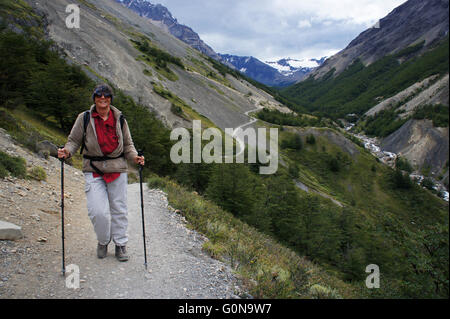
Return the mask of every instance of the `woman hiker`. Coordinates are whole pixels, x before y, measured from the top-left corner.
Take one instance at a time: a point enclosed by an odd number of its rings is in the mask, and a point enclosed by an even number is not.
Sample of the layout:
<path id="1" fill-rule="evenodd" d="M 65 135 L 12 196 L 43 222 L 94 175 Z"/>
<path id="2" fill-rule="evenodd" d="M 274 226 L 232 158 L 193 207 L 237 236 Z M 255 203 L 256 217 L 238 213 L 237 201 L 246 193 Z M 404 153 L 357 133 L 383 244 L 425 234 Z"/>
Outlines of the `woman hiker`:
<path id="1" fill-rule="evenodd" d="M 88 112 L 84 112 L 78 115 L 65 146 L 58 150 L 58 158 L 70 158 L 80 147 L 83 154 L 83 170 L 85 177 L 85 189 L 87 200 L 88 214 L 93 224 L 98 241 L 97 252 L 98 258 L 105 258 L 107 254 L 107 247 L 112 239 L 115 244 L 115 255 L 119 261 L 128 261 L 126 246 L 128 241 L 127 230 L 128 223 L 127 212 L 127 159 L 135 163 L 144 166 L 144 156 L 139 156 L 134 146 L 128 125 L 121 112 L 111 104 L 113 97 L 112 88 L 106 84 L 100 84 L 95 88 L 92 96 L 94 103 Z"/>

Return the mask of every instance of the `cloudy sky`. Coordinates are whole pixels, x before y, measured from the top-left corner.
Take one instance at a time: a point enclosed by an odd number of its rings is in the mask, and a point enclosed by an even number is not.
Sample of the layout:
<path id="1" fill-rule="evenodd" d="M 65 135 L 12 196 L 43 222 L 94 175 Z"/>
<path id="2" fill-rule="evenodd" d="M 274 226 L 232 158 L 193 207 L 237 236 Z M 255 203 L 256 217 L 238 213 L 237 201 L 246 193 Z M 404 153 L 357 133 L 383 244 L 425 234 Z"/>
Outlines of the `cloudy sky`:
<path id="1" fill-rule="evenodd" d="M 166 6 L 179 23 L 189 26 L 209 45 L 218 53 L 225 53 L 243 56 L 253 56 L 263 61 L 272 61 L 288 57 L 300 59 L 305 58 L 318 58 L 331 55 L 346 47 L 350 41 L 367 28 L 372 26 L 396 7 L 405 2 L 405 0 L 230 0 L 149 0 L 154 4 L 159 3 Z"/>

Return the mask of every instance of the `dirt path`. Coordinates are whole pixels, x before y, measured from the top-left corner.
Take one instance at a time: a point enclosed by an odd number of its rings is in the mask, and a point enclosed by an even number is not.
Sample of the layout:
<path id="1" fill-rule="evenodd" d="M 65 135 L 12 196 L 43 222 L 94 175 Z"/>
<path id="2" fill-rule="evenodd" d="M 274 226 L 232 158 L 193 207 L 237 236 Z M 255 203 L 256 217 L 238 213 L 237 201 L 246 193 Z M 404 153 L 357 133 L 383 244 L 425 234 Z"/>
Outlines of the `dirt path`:
<path id="1" fill-rule="evenodd" d="M 144 267 L 144 259 L 139 184 L 129 184 L 128 189 L 129 221 L 129 239 L 128 248 L 130 260 L 124 263 L 118 262 L 114 255 L 114 245 L 110 243 L 107 258 L 101 260 L 96 257 L 96 239 L 91 222 L 88 218 L 84 193 L 84 178 L 81 172 L 66 164 L 65 177 L 65 234 L 66 267 L 72 264 L 78 266 L 80 273 L 80 289 L 71 289 L 66 287 L 66 281 L 61 272 L 61 234 L 59 198 L 59 160 L 52 158 L 46 160 L 38 158 L 16 146 L 13 152 L 26 158 L 28 163 L 44 167 L 48 175 L 47 182 L 30 181 L 8 178 L 0 181 L 0 219 L 20 225 L 25 237 L 16 241 L 0 241 L 0 298 L 216 298 L 235 298 L 239 291 L 236 281 L 229 268 L 220 262 L 209 257 L 201 249 L 205 238 L 196 232 L 187 228 L 183 217 L 173 211 L 168 205 L 166 195 L 161 190 L 148 190 L 144 184 L 144 199 L 147 243 L 148 271 Z"/>

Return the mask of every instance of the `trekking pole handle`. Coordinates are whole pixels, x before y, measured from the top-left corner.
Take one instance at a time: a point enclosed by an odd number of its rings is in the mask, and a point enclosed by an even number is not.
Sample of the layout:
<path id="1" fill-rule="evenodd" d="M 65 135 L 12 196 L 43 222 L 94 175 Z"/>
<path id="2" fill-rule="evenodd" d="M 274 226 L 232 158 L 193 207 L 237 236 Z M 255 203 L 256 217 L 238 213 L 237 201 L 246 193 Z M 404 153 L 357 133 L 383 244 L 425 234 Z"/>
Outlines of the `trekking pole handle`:
<path id="1" fill-rule="evenodd" d="M 65 145 L 61 145 L 63 146 L 58 146 L 58 149 L 64 149 Z M 61 158 L 57 158 L 61 161 L 64 161 L 65 159 L 65 157 Z"/>
<path id="2" fill-rule="evenodd" d="M 138 149 L 137 152 L 138 152 L 138 156 L 143 156 L 144 154 L 144 150 L 142 149 Z M 140 164 L 139 165 L 141 169 L 142 167 L 144 166 Z"/>

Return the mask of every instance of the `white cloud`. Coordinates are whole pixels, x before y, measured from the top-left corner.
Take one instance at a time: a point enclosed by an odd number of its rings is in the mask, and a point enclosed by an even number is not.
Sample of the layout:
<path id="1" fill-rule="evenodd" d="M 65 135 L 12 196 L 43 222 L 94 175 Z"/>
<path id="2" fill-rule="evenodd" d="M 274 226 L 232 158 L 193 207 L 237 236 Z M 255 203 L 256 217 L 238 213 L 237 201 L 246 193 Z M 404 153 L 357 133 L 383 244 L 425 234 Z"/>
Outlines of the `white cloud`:
<path id="1" fill-rule="evenodd" d="M 311 22 L 308 20 L 300 20 L 297 25 L 298 28 L 300 29 L 307 28 L 311 28 L 312 26 Z"/>
<path id="2" fill-rule="evenodd" d="M 233 54 L 243 56 L 254 56 L 263 61 L 287 57 L 298 58 L 317 58 L 334 53 L 342 49 L 361 32 L 375 24 L 378 20 L 386 15 L 405 0 L 256 0 L 193 0 L 189 1 L 181 0 L 149 0 L 154 3 L 159 2 L 166 6 L 180 23 L 190 26 L 209 45 L 217 52 Z"/>
<path id="3" fill-rule="evenodd" d="M 272 10 L 280 15 L 285 16 L 300 15 L 305 16 L 315 16 L 320 19 L 327 20 L 349 20 L 356 24 L 368 24 L 388 14 L 394 8 L 406 1 L 404 0 L 357 0 L 341 0 L 337 1 L 323 0 L 304 0 L 300 1 L 296 0 L 266 0 L 265 2 Z"/>

